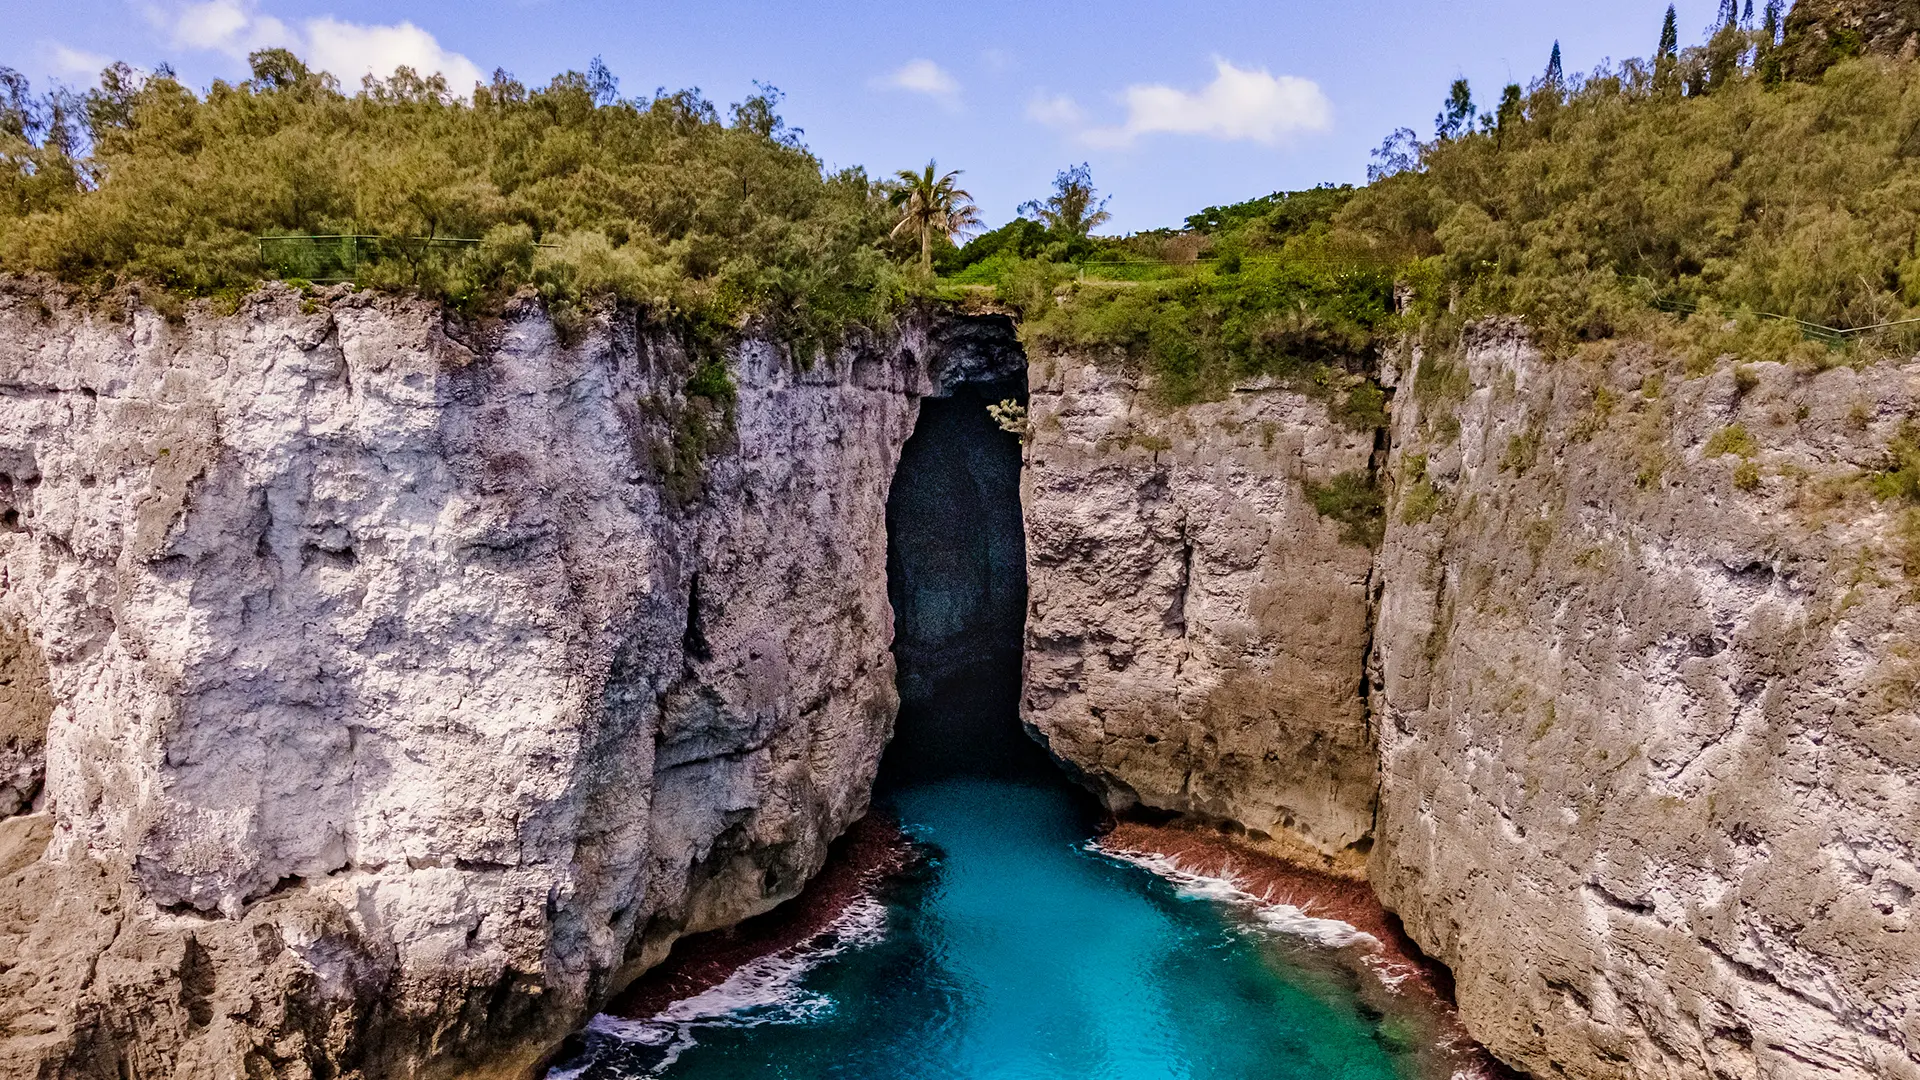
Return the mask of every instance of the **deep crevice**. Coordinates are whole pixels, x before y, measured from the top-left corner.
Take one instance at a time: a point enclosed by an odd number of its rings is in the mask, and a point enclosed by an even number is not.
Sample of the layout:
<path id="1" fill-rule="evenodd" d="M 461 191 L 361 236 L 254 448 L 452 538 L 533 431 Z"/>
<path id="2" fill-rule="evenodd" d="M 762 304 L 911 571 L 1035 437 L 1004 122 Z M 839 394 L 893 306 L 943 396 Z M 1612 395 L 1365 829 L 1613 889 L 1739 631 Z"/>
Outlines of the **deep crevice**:
<path id="1" fill-rule="evenodd" d="M 699 571 L 694 571 L 689 580 L 687 613 L 682 645 L 685 655 L 695 662 L 705 662 L 712 659 L 712 650 L 704 632 Z"/>
<path id="2" fill-rule="evenodd" d="M 933 365 L 944 372 L 944 393 L 921 400 L 918 422 L 902 451 L 887 505 L 888 591 L 894 614 L 894 652 L 900 701 L 897 724 L 881 768 L 880 788 L 959 776 L 1015 777 L 1067 782 L 1042 744 L 1023 727 L 1019 715 L 1027 601 L 1025 537 L 1020 501 L 1022 453 L 1019 437 L 997 426 L 987 407 L 1004 399 L 1027 403 L 1025 359 L 1009 325 L 970 320 L 959 340 L 943 343 Z"/>
<path id="3" fill-rule="evenodd" d="M 958 775 L 999 775 L 1048 767 L 1046 755 L 1021 729 L 1018 718 L 1026 598 L 1025 541 L 1019 498 L 1021 454 L 1018 438 L 995 425 L 986 408 L 1008 398 L 1026 402 L 1024 378 L 962 384 L 945 397 L 924 399 L 913 435 L 905 445 L 888 501 L 888 588 L 895 615 L 894 652 L 901 700 L 895 734 L 883 764 L 883 779 L 896 783 Z"/>

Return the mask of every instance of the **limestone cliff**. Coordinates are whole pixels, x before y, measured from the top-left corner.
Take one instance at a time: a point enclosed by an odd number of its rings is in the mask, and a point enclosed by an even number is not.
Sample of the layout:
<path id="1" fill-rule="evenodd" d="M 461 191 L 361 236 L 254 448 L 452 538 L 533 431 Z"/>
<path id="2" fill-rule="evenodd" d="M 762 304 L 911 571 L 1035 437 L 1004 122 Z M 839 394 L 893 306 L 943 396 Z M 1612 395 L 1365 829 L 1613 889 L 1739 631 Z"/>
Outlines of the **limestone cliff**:
<path id="1" fill-rule="evenodd" d="M 0 990 L 0 1076 L 517 1075 L 627 975 L 657 960 L 677 935 L 730 923 L 792 894 L 821 863 L 827 842 L 863 811 L 895 708 L 882 523 L 892 469 L 940 358 L 966 357 L 924 325 L 798 366 L 779 348 L 751 341 L 728 359 L 738 394 L 704 377 L 676 342 L 611 312 L 568 343 L 532 308 L 486 323 L 454 325 L 433 305 L 337 292 L 314 300 L 276 286 L 221 317 L 202 307 L 177 324 L 135 304 L 105 314 L 18 282 L 0 292 L 0 810 Z"/>
<path id="2" fill-rule="evenodd" d="M 1006 319 L 922 320 L 802 364 L 763 340 L 736 348 L 723 379 L 673 339 L 612 311 L 566 342 L 535 308 L 465 324 L 424 303 L 279 288 L 173 323 L 135 304 L 107 313 L 14 281 L 0 288 L 0 1077 L 516 1075 L 682 933 L 728 924 L 793 894 L 866 801 L 896 708 L 885 529 L 891 480 L 925 395 L 1017 385 L 1020 360 Z M 1920 469 L 1920 363 L 1801 368 L 1690 361 L 1628 345 L 1547 358 L 1514 325 L 1493 323 L 1453 349 L 1412 353 L 1380 375 L 1398 388 L 1386 433 L 1316 394 L 1250 381 L 1221 401 L 1167 410 L 1121 366 L 1051 355 L 1034 366 L 1022 486 L 1028 583 L 1022 719 L 1110 805 L 1185 813 L 1337 874 L 1365 874 L 1420 944 L 1453 968 L 1466 1024 L 1500 1056 L 1539 1075 L 1590 1078 L 1920 1077 L 1920 939 L 1911 937 L 1920 832 L 1920 510 L 1867 491 L 1894 446 Z M 960 592 L 998 613 L 1012 537 L 928 553 L 909 648 L 949 675 Z M 1362 510 L 1369 489 L 1389 492 L 1384 544 Z M 1010 472 L 949 469 L 987 493 Z M 977 394 L 948 418 L 981 427 Z M 895 520 L 931 510 L 903 489 Z"/>
<path id="3" fill-rule="evenodd" d="M 1368 628 L 1369 541 L 1316 510 L 1306 486 L 1369 473 L 1375 432 L 1337 424 L 1324 401 L 1268 383 L 1247 384 L 1223 401 L 1167 411 L 1117 368 L 1058 356 L 1036 360 L 1031 376 L 1030 431 L 1023 491 L 1028 533 L 1029 606 L 1024 721 L 1117 808 L 1142 805 L 1241 827 L 1272 847 L 1344 874 L 1360 871 L 1372 825 L 1376 754 L 1361 694 Z"/>
<path id="4" fill-rule="evenodd" d="M 1175 410 L 1158 407 L 1121 369 L 1058 357 L 1036 361 L 1025 488 L 1031 583 L 1024 719 L 1117 808 L 1138 803 L 1239 827 L 1311 864 L 1365 872 L 1415 940 L 1455 971 L 1463 1020 L 1498 1056 L 1537 1075 L 1594 1078 L 1920 1077 L 1920 940 L 1910 926 L 1920 885 L 1920 666 L 1920 508 L 1875 500 L 1872 477 L 1901 445 L 1915 459 L 1920 363 L 1813 368 L 1697 361 L 1623 344 L 1549 360 L 1512 324 L 1487 323 L 1458 348 L 1408 356 L 1380 374 L 1395 390 L 1388 453 L 1373 471 L 1390 494 L 1385 542 L 1373 563 L 1309 497 L 1340 474 L 1368 470 L 1373 435 L 1344 429 L 1318 400 L 1268 386 L 1243 385 L 1226 400 Z"/>
<path id="5" fill-rule="evenodd" d="M 1381 801 L 1371 880 L 1417 941 L 1453 968 L 1467 1025 L 1499 1055 L 1539 1076 L 1699 1078 L 1920 1077 L 1920 934 L 1913 923 L 1920 872 L 1919 604 L 1915 513 L 1872 500 L 1860 478 L 1881 466 L 1920 402 L 1920 363 L 1804 370 L 1768 363 L 1694 366 L 1658 350 L 1622 346 L 1548 359 L 1513 327 L 1486 325 L 1460 350 L 1417 357 L 1398 394 L 1391 469 L 1398 487 L 1381 560 L 1374 701 L 1382 753 Z"/>

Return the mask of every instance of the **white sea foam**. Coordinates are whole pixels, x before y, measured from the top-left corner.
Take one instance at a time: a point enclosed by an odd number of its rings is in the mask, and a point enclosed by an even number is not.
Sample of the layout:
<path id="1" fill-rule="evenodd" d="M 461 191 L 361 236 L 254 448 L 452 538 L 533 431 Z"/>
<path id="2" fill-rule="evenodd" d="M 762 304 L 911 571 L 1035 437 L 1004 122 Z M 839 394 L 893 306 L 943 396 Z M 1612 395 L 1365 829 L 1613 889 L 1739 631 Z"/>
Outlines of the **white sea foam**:
<path id="1" fill-rule="evenodd" d="M 834 1000 L 800 985 L 807 974 L 821 964 L 849 950 L 879 942 L 886 935 L 887 909 L 876 896 L 864 895 L 852 902 L 827 928 L 808 942 L 748 963 L 711 989 L 673 1003 L 650 1019 L 634 1020 L 600 1014 L 587 1023 L 586 1034 L 659 1049 L 662 1057 L 645 1075 L 659 1076 L 696 1043 L 696 1032 L 703 1028 L 742 1028 L 773 1024 L 814 1022 L 832 1015 Z M 545 1080 L 576 1080 L 591 1064 L 592 1055 L 576 1067 L 551 1069 Z"/>
<path id="2" fill-rule="evenodd" d="M 1379 954 L 1365 956 L 1362 962 L 1380 983 L 1388 990 L 1397 993 L 1402 984 L 1419 973 L 1415 967 L 1389 959 Z"/>
<path id="3" fill-rule="evenodd" d="M 1199 874 L 1185 868 L 1172 856 L 1113 849 L 1094 841 L 1088 844 L 1089 850 L 1149 871 L 1174 883 L 1181 897 L 1226 903 L 1249 911 L 1256 925 L 1274 932 L 1307 939 L 1332 949 L 1356 945 L 1378 950 L 1380 944 L 1376 938 L 1343 921 L 1318 917 L 1295 905 L 1252 893 L 1242 881 L 1228 876 Z"/>

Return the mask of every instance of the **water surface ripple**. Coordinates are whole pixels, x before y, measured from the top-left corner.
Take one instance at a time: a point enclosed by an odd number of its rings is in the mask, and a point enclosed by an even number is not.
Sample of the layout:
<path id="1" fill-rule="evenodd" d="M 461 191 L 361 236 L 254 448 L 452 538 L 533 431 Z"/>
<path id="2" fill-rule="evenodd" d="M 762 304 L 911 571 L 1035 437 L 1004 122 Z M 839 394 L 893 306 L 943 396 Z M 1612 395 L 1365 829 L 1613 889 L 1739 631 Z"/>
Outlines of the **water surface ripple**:
<path id="1" fill-rule="evenodd" d="M 879 903 L 857 906 L 812 951 L 768 960 L 651 1021 L 596 1020 L 583 1057 L 554 1071 L 554 1080 L 833 1078 L 848 1080 L 1398 1080 L 1412 1074 L 1411 1061 L 1388 1028 L 1360 1002 L 1354 969 L 1325 946 L 1276 933 L 1242 910 L 1183 889 L 1140 867 L 1088 850 L 1089 825 L 1069 792 L 1045 784 L 961 777 L 904 788 L 892 794 L 903 828 L 935 852 L 928 864 Z"/>

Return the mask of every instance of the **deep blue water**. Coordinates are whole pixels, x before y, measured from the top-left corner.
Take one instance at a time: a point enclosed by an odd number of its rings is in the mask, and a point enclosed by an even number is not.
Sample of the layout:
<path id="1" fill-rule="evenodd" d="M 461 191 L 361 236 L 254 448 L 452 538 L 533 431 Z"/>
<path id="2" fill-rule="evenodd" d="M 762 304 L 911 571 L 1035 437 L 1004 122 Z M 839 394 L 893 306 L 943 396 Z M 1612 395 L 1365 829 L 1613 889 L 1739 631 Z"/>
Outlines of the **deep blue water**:
<path id="1" fill-rule="evenodd" d="M 808 964 L 773 964 L 659 1023 L 596 1022 L 587 1056 L 554 1073 L 589 1080 L 649 1076 L 702 1080 L 753 1078 L 1040 1080 L 1399 1080 L 1412 1074 L 1411 1059 L 1359 1000 L 1356 976 L 1325 949 L 1266 930 L 1229 904 L 1184 895 L 1153 873 L 1086 850 L 1090 827 L 1067 791 L 1041 784 L 964 777 L 895 791 L 892 800 L 904 827 L 936 853 L 919 873 L 844 926 L 841 941 Z"/>

